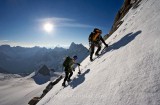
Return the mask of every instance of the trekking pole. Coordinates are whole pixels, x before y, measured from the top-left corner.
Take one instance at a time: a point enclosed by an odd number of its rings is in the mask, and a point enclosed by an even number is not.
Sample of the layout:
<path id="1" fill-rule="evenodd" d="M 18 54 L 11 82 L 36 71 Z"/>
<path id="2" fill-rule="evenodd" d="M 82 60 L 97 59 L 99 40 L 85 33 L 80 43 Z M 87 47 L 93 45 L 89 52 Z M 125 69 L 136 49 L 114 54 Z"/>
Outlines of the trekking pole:
<path id="1" fill-rule="evenodd" d="M 78 74 L 81 74 L 80 67 L 81 66 L 78 66 L 79 70 Z"/>
<path id="2" fill-rule="evenodd" d="M 91 43 L 89 41 L 89 47 L 88 52 L 91 52 Z"/>
<path id="3" fill-rule="evenodd" d="M 62 65 L 62 77 L 64 74 L 64 67 Z"/>
<path id="4" fill-rule="evenodd" d="M 91 48 L 90 49 L 89 47 L 88 52 L 91 52 Z"/>

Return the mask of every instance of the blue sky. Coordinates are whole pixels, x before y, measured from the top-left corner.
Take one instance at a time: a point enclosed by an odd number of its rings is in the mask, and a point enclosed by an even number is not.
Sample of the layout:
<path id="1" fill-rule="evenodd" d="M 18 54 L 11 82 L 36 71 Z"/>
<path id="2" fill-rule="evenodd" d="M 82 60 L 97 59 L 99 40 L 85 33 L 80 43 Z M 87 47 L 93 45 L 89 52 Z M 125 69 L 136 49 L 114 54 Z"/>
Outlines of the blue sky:
<path id="1" fill-rule="evenodd" d="M 92 30 L 96 27 L 102 29 L 103 33 L 102 36 L 108 33 L 113 23 L 114 18 L 117 12 L 120 8 L 124 0 L 0 0 L 0 45 L 5 44 L 9 44 L 12 46 L 19 46 L 30 47 L 34 46 L 53 47 L 58 45 L 61 46 L 68 46 L 72 43 L 70 42 L 81 43 L 84 45 L 88 45 L 88 36 Z M 52 23 L 54 28 L 51 33 L 46 32 L 43 28 L 45 23 Z"/>

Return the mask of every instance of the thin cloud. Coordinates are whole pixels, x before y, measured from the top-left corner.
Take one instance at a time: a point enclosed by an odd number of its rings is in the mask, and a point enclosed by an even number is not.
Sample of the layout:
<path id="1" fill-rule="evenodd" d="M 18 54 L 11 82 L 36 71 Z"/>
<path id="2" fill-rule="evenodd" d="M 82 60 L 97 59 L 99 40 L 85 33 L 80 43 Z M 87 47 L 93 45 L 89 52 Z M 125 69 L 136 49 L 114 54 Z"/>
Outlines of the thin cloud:
<path id="1" fill-rule="evenodd" d="M 62 27 L 75 27 L 88 28 L 92 28 L 93 26 L 79 23 L 59 23 L 59 25 L 57 26 Z"/>
<path id="2" fill-rule="evenodd" d="M 10 45 L 8 44 L 12 41 L 6 40 L 0 40 L 0 45 Z"/>
<path id="3" fill-rule="evenodd" d="M 93 26 L 85 24 L 80 23 L 73 19 L 65 18 L 51 17 L 53 18 L 50 18 L 38 19 L 38 22 L 43 22 L 41 23 L 49 22 L 53 23 L 57 26 L 55 27 L 74 27 L 87 28 L 92 28 Z"/>
<path id="4" fill-rule="evenodd" d="M 18 46 L 27 47 L 31 47 L 35 45 L 32 43 L 21 42 L 9 40 L 0 40 L 0 45 L 9 45 L 13 47 L 14 46 Z"/>
<path id="5" fill-rule="evenodd" d="M 47 21 L 52 22 L 71 22 L 75 21 L 75 20 L 67 18 L 63 18 L 53 17 L 52 18 L 48 18 L 38 19 L 38 21 L 43 22 L 49 22 Z"/>
<path id="6" fill-rule="evenodd" d="M 0 42 L 8 42 L 10 40 L 0 40 Z"/>
<path id="7" fill-rule="evenodd" d="M 37 46 L 40 47 L 53 48 L 58 47 L 69 48 L 69 45 L 62 44 L 61 46 L 59 45 L 54 45 L 54 43 L 40 42 L 21 42 L 17 41 L 5 40 L 0 40 L 0 46 L 3 45 L 10 45 L 12 47 L 19 46 L 24 47 L 28 47 L 28 48 Z"/>

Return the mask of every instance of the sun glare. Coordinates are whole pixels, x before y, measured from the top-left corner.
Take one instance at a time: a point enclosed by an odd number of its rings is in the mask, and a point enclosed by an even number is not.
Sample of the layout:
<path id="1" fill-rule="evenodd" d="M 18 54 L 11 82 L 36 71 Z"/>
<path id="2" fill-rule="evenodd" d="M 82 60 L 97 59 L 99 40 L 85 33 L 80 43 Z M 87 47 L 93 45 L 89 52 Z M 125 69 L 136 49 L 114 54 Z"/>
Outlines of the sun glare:
<path id="1" fill-rule="evenodd" d="M 45 23 L 43 27 L 45 31 L 49 33 L 53 31 L 53 27 L 54 28 L 52 23 Z"/>

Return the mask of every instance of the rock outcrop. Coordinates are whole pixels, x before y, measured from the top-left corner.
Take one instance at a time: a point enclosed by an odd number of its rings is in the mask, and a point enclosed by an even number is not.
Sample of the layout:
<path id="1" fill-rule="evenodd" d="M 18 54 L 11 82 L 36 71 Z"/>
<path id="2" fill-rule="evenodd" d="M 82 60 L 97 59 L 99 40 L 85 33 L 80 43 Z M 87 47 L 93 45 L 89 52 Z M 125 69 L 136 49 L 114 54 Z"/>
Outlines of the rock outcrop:
<path id="1" fill-rule="evenodd" d="M 121 8 L 118 12 L 115 17 L 114 22 L 109 33 L 110 34 L 105 35 L 104 38 L 104 39 L 108 39 L 106 38 L 111 37 L 109 36 L 113 34 L 111 33 L 114 33 L 119 27 L 123 22 L 121 19 L 128 13 L 129 9 L 131 9 L 132 6 L 134 10 L 136 8 L 140 5 L 138 4 L 143 0 L 125 0 Z"/>
<path id="2" fill-rule="evenodd" d="M 49 83 L 43 91 L 42 95 L 39 97 L 34 97 L 27 103 L 30 105 L 35 105 L 48 93 L 53 87 L 55 85 L 64 77 L 62 75 L 60 76 L 55 80 L 54 81 Z"/>

